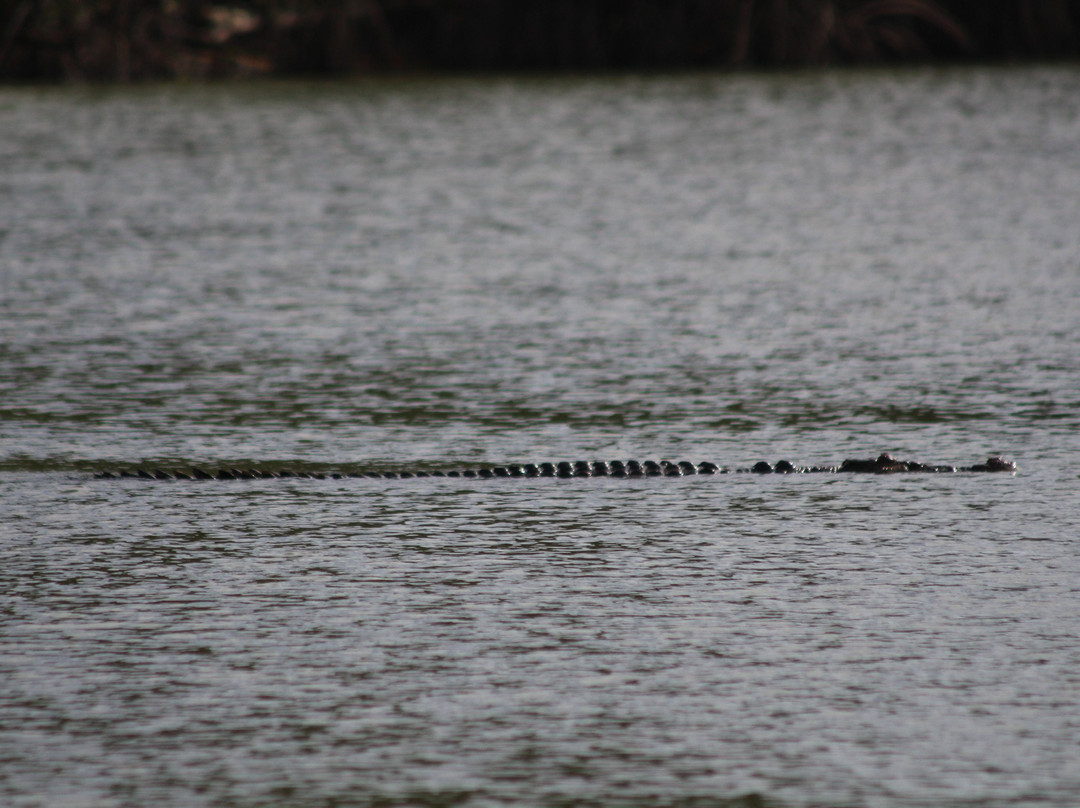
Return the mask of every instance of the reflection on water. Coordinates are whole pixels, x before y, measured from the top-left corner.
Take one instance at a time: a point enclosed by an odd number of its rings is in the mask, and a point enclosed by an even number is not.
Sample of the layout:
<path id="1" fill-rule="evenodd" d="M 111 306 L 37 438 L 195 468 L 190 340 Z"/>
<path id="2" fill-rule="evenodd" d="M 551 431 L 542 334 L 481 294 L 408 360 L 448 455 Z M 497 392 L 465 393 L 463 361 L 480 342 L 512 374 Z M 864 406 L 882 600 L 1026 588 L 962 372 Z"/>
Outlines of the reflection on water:
<path id="1" fill-rule="evenodd" d="M 0 592 L 0 801 L 13 805 L 756 805 L 759 798 L 786 805 L 1072 805 L 1078 788 L 1077 477 L 1079 371 L 1074 332 L 1080 301 L 1080 113 L 1074 69 L 756 76 L 0 91 Z M 761 459 L 823 464 L 882 451 L 943 463 L 972 463 L 999 451 L 1020 462 L 1018 475 L 721 477 L 650 480 L 275 480 L 196 484 L 93 480 L 85 470 L 140 462 L 394 466 L 660 456 L 746 465 Z"/>

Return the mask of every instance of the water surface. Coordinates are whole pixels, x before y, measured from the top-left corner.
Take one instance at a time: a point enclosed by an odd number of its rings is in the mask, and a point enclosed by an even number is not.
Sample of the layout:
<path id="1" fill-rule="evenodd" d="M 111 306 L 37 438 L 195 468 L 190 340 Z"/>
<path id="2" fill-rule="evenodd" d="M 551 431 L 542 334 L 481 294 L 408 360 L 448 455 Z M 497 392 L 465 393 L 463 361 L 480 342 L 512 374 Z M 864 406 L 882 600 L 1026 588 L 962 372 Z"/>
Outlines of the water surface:
<path id="1" fill-rule="evenodd" d="M 1080 252 L 1080 75 L 1072 67 L 720 77 L 447 80 L 0 91 L 0 800 L 9 805 L 540 805 L 1071 806 L 1080 787 L 1078 487 Z M 137 463 L 379 468 L 626 457 L 821 464 L 882 452 L 964 465 L 1001 452 L 1020 463 L 1014 475 L 725 477 L 660 480 L 281 480 L 196 484 L 93 480 L 89 472 Z"/>

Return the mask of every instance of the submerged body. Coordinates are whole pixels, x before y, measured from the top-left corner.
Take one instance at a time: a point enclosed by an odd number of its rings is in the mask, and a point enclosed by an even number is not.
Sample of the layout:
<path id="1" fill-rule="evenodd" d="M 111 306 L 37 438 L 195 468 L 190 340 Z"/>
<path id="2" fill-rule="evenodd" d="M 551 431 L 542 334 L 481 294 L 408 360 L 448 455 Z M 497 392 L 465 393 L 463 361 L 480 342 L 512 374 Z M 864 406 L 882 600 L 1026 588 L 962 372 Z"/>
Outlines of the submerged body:
<path id="1" fill-rule="evenodd" d="M 837 466 L 799 467 L 786 460 L 779 460 L 775 465 L 762 461 L 749 468 L 726 468 L 708 461 L 695 464 L 688 461 L 573 461 L 532 463 L 482 467 L 459 470 L 337 471 L 323 472 L 252 468 L 220 468 L 209 470 L 197 467 L 185 469 L 159 468 L 138 468 L 99 472 L 96 477 L 105 479 L 120 478 L 199 480 L 265 479 L 270 478 L 339 478 L 354 477 L 392 479 L 420 477 L 441 477 L 475 479 L 518 477 L 545 477 L 568 478 L 601 477 L 629 478 L 752 473 L 760 474 L 847 473 L 889 474 L 898 473 L 1015 472 L 1016 464 L 998 456 L 990 456 L 985 462 L 969 466 L 935 465 L 895 459 L 885 452 L 876 458 L 862 459 L 847 459 Z"/>

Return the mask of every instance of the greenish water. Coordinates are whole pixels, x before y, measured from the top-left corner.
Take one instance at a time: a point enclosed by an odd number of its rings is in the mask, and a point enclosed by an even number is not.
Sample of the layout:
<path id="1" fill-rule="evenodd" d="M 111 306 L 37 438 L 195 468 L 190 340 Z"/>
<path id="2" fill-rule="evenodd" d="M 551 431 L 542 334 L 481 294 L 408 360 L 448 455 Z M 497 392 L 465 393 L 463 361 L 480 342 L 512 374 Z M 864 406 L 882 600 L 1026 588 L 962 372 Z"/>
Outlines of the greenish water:
<path id="1" fill-rule="evenodd" d="M 1080 446 L 1080 74 L 1073 67 L 718 77 L 476 80 L 0 91 L 0 802 L 16 806 L 613 805 L 978 806 L 1073 805 L 1080 786 L 1080 595 L 1078 457 Z M 720 477 L 653 480 L 276 480 L 197 484 L 94 480 L 89 472 L 137 463 L 369 468 L 641 457 L 749 465 L 761 459 L 824 465 L 884 451 L 933 463 L 971 464 L 998 452 L 1018 461 L 1017 475 Z"/>

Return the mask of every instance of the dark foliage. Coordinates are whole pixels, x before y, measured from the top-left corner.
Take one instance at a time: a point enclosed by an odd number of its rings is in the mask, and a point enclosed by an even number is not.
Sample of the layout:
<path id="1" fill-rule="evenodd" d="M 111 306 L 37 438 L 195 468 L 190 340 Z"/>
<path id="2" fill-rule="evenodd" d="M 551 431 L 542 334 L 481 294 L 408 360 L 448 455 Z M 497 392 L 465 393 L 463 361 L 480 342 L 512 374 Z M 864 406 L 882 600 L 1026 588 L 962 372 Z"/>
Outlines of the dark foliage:
<path id="1" fill-rule="evenodd" d="M 201 0 L 3 0 L 0 4 L 0 78 L 32 80 L 129 80 L 174 77 L 202 78 L 247 75 L 344 75 L 381 70 L 598 70 L 792 66 L 913 61 L 1075 58 L 1080 52 L 1080 0 L 682 0 L 268 0 L 208 2 Z"/>

